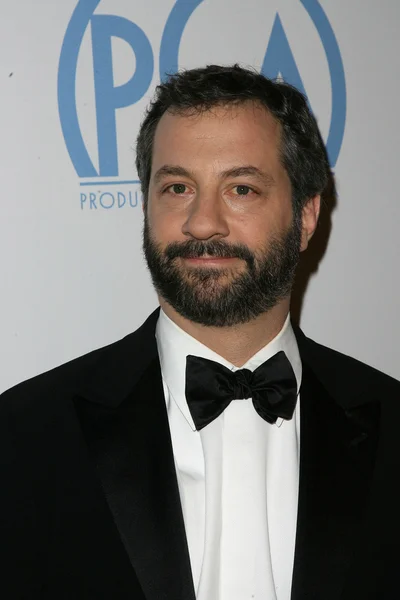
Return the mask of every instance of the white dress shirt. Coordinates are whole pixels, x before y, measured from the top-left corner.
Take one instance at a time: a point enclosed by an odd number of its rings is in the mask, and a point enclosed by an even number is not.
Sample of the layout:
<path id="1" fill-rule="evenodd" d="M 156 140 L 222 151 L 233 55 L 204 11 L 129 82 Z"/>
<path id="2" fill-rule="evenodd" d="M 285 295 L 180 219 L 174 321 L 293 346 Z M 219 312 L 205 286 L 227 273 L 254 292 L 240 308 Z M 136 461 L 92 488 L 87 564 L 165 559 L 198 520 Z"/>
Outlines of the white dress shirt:
<path id="1" fill-rule="evenodd" d="M 272 425 L 263 420 L 255 410 L 251 399 L 232 401 L 222 414 L 200 431 L 196 431 L 185 397 L 186 356 L 190 354 L 216 361 L 234 371 L 238 368 L 190 336 L 169 319 L 161 309 L 156 331 L 156 336 L 180 494 L 197 600 L 290 600 L 296 529 L 299 469 L 299 398 L 291 421 L 279 420 Z M 267 345 L 241 367 L 252 371 L 282 349 L 290 361 L 300 389 L 302 369 L 297 343 L 288 317 L 280 333 Z"/>

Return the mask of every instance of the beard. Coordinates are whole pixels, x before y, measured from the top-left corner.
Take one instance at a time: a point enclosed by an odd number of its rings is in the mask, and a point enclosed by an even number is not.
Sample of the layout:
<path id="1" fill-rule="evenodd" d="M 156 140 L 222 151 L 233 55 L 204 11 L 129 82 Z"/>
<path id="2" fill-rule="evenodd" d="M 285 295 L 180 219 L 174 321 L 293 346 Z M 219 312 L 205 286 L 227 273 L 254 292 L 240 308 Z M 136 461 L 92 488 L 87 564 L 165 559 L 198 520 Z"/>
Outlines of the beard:
<path id="1" fill-rule="evenodd" d="M 143 235 L 143 250 L 154 286 L 159 295 L 182 316 L 189 320 L 206 326 L 221 327 L 233 326 L 246 323 L 271 309 L 281 300 L 288 296 L 291 291 L 300 254 L 301 234 L 301 219 L 296 218 L 288 231 L 272 239 L 259 251 L 253 252 L 245 244 L 233 244 L 220 240 L 206 242 L 190 239 L 184 242 L 172 242 L 163 249 L 152 237 L 147 215 L 145 215 Z M 241 259 L 244 263 L 244 269 L 232 268 L 186 267 L 180 259 L 189 258 L 198 258 L 205 255 L 212 257 Z"/>

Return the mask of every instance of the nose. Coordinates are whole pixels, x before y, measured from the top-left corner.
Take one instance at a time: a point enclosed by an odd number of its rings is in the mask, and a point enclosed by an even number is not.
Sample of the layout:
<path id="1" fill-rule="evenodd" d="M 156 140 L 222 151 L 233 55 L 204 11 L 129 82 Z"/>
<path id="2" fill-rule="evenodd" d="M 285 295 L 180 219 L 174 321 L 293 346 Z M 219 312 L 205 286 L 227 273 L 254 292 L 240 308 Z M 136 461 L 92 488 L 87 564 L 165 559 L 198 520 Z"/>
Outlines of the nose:
<path id="1" fill-rule="evenodd" d="M 198 195 L 189 208 L 187 218 L 182 227 L 182 233 L 186 236 L 199 240 L 208 240 L 214 238 L 221 238 L 229 235 L 229 227 L 223 210 L 223 206 L 218 196 L 209 194 Z"/>

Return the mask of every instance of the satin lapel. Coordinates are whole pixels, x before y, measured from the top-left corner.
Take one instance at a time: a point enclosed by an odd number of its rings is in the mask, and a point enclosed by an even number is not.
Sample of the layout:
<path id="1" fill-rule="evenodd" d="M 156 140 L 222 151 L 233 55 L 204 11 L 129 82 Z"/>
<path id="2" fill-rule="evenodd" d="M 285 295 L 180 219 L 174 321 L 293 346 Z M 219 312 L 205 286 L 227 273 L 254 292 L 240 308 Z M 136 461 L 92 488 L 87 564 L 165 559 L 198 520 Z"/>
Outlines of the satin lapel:
<path id="1" fill-rule="evenodd" d="M 301 391 L 300 464 L 300 477 L 298 517 L 294 569 L 291 600 L 339 600 L 346 576 L 360 539 L 360 533 L 376 453 L 376 429 L 369 431 L 370 424 L 378 422 L 375 403 L 363 406 L 355 411 L 346 411 L 333 400 L 310 368 L 303 364 L 303 375 Z"/>
<path id="2" fill-rule="evenodd" d="M 195 600 L 188 552 L 164 398 L 159 363 L 155 358 L 151 363 L 126 399 L 116 407 L 100 405 L 80 398 L 76 403 L 84 434 L 103 486 L 105 496 L 125 547 L 147 600 Z"/>

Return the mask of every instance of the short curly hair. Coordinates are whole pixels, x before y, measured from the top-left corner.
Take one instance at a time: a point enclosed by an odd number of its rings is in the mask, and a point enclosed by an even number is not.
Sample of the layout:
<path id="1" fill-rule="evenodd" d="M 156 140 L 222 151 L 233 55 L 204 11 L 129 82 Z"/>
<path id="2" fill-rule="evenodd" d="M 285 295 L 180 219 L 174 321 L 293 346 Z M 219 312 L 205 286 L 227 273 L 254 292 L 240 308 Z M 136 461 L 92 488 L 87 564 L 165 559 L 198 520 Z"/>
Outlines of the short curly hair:
<path id="1" fill-rule="evenodd" d="M 296 88 L 280 80 L 272 80 L 253 70 L 236 65 L 230 66 L 209 65 L 203 68 L 185 70 L 169 76 L 165 82 L 157 86 L 154 98 L 149 106 L 139 131 L 136 149 L 136 166 L 141 185 L 145 206 L 147 202 L 152 163 L 153 144 L 156 127 L 165 112 L 176 114 L 191 114 L 205 111 L 219 105 L 239 104 L 252 101 L 264 106 L 280 124 L 282 134 L 280 151 L 282 164 L 286 170 L 291 182 L 294 213 L 298 215 L 307 200 L 323 192 L 327 186 L 330 171 L 327 153 L 315 118 L 311 112 L 306 99 Z"/>

